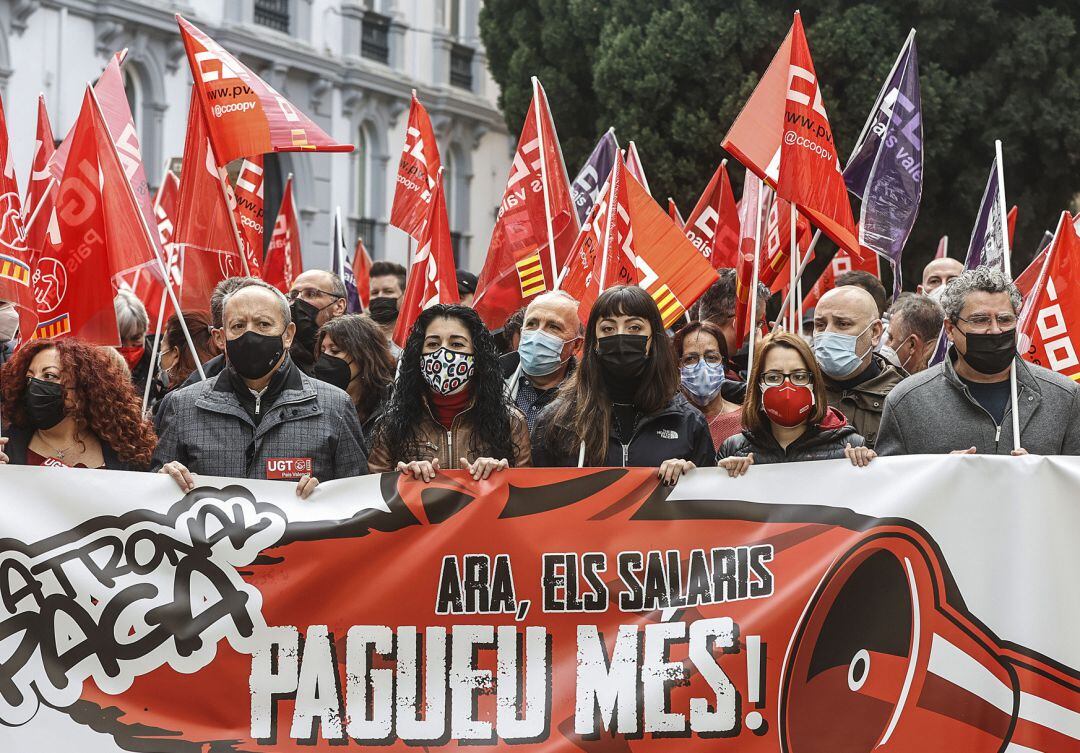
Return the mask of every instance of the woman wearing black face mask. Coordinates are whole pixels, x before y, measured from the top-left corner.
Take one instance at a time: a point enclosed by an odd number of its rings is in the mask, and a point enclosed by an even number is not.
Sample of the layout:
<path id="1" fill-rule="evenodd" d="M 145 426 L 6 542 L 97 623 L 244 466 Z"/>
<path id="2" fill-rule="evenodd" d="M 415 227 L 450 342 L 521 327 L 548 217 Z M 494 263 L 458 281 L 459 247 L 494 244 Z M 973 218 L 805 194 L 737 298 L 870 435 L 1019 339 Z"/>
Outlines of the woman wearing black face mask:
<path id="1" fill-rule="evenodd" d="M 318 332 L 316 347 L 318 355 L 313 368 L 314 377 L 344 390 L 355 404 L 365 438 L 369 440 L 376 423 L 391 396 L 395 370 L 395 362 L 389 351 L 385 338 L 377 326 L 366 317 L 358 314 L 348 314 L 328 321 Z"/>
<path id="2" fill-rule="evenodd" d="M 694 467 L 715 465 L 714 449 L 705 418 L 679 393 L 680 375 L 673 345 L 665 333 L 659 310 L 650 295 L 637 286 L 616 286 L 602 293 L 592 307 L 586 328 L 582 359 L 577 371 L 561 386 L 559 397 L 540 415 L 533 439 L 534 466 L 633 466 L 658 467 L 658 476 L 669 486 Z"/>
<path id="3" fill-rule="evenodd" d="M 31 341 L 23 345 L 1 371 L 3 417 L 11 422 L 5 429 L 7 443 L 0 450 L 0 462 L 24 465 L 131 470 L 144 470 L 149 464 L 156 442 L 151 424 L 141 416 L 141 395 L 136 394 L 128 376 L 104 349 L 73 339 Z"/>

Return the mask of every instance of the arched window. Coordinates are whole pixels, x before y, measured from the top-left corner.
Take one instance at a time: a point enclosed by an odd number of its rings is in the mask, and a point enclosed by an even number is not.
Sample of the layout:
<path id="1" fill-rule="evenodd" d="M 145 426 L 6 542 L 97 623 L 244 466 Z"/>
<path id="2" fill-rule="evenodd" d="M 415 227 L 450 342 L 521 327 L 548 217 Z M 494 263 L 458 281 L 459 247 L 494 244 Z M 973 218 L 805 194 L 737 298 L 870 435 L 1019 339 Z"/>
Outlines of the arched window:
<path id="1" fill-rule="evenodd" d="M 141 143 L 143 140 L 143 136 L 142 132 L 143 122 L 142 114 L 140 110 L 142 99 L 138 81 L 130 69 L 124 71 L 123 75 L 123 79 L 128 105 L 132 115 L 135 126 L 136 133 Z"/>

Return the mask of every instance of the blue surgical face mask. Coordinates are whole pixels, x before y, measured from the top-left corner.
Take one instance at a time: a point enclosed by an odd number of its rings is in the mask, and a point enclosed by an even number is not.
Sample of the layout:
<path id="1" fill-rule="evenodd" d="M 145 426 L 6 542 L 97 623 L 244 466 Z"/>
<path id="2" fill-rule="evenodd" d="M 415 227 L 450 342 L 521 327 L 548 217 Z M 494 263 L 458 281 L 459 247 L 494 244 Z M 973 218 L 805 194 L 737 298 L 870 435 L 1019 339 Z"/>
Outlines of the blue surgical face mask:
<path id="1" fill-rule="evenodd" d="M 528 376 L 539 377 L 550 375 L 559 369 L 567 361 L 562 356 L 563 349 L 569 342 L 549 333 L 537 329 L 521 331 L 518 352 L 522 371 Z"/>
<path id="2" fill-rule="evenodd" d="M 857 335 L 844 334 L 833 332 L 823 332 L 814 334 L 813 347 L 814 354 L 821 368 L 826 375 L 835 379 L 842 379 L 854 373 L 862 364 L 863 358 L 872 350 L 872 346 L 860 355 L 857 351 L 858 339 L 870 329 L 875 322 L 871 322 L 864 330 Z"/>
<path id="3" fill-rule="evenodd" d="M 712 365 L 702 359 L 693 365 L 680 368 L 682 385 L 691 396 L 696 404 L 703 407 L 708 405 L 718 395 L 725 380 L 725 369 L 723 363 Z"/>

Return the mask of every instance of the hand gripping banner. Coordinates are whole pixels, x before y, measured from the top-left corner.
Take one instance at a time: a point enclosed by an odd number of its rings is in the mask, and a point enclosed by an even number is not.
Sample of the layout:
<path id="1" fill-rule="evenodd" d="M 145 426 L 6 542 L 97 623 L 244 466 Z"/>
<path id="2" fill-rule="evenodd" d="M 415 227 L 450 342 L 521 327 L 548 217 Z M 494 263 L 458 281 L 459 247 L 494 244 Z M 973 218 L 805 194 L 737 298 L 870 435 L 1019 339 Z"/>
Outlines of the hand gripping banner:
<path id="1" fill-rule="evenodd" d="M 1074 577 L 1080 558 L 1071 542 L 1080 524 L 1075 498 L 1080 462 L 1065 458 L 923 457 L 878 460 L 866 470 L 839 461 L 755 467 L 742 480 L 699 468 L 672 489 L 658 485 L 654 469 L 536 469 L 504 472 L 480 482 L 453 471 L 425 484 L 387 474 L 324 484 L 308 501 L 298 501 L 290 483 L 204 478 L 184 497 L 167 476 L 0 466 L 0 498 L 22 512 L 0 519 L 0 749 L 6 751 L 333 751 L 373 746 L 386 750 L 659 751 L 784 751 L 790 753 L 1074 752 L 1080 744 L 1080 646 L 1074 637 L 1080 609 Z M 70 473 L 79 475 L 79 494 L 71 495 Z"/>

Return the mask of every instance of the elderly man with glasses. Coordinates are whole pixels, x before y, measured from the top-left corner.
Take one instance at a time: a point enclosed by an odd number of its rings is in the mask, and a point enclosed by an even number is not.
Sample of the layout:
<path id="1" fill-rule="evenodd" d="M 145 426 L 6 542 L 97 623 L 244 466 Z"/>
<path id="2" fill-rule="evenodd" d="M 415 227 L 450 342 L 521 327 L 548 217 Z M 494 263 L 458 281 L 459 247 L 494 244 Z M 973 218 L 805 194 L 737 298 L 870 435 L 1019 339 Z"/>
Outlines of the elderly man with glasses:
<path id="1" fill-rule="evenodd" d="M 311 375 L 317 355 L 315 351 L 318 329 L 328 321 L 347 312 L 346 288 L 340 277 L 330 271 L 314 269 L 303 272 L 295 278 L 288 294 L 293 321 L 296 326 L 296 334 L 290 353 L 293 360 L 304 373 Z"/>
<path id="2" fill-rule="evenodd" d="M 882 455 L 959 453 L 1069 455 L 1080 454 L 1080 386 L 1060 374 L 1023 361 L 1017 354 L 1017 321 L 1022 299 L 1015 285 L 997 268 L 983 266 L 962 273 L 947 285 L 940 299 L 945 312 L 944 328 L 952 346 L 943 362 L 901 382 L 887 397 L 876 449 Z M 1018 412 L 1022 450 L 1014 450 L 1010 378 L 1015 369 L 1018 392 Z"/>

